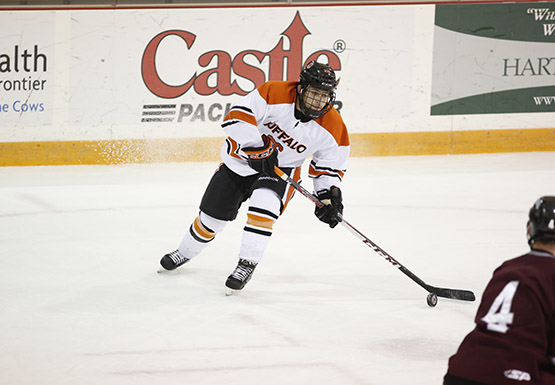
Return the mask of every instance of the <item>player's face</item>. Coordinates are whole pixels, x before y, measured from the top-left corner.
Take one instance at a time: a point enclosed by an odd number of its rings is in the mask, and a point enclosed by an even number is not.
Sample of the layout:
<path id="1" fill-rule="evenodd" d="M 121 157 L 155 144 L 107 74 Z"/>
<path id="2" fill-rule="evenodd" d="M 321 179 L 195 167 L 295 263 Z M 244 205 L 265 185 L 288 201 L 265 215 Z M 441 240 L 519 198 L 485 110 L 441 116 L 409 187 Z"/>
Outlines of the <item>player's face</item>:
<path id="1" fill-rule="evenodd" d="M 327 91 L 318 89 L 311 86 L 308 86 L 303 94 L 303 102 L 305 107 L 309 109 L 317 111 L 321 110 L 325 107 L 329 100 L 329 94 Z"/>

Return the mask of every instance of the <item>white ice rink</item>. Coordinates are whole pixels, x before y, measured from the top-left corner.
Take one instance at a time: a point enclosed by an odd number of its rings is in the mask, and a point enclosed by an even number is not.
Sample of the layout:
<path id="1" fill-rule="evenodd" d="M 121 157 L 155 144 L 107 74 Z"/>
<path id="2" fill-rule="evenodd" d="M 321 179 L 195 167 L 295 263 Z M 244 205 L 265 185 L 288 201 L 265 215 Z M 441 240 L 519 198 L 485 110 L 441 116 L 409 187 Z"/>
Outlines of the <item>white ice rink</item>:
<path id="1" fill-rule="evenodd" d="M 205 186 L 218 163 L 152 164 L 114 166 L 0 167 L 0 385 L 170 385 L 177 384 L 228 385 L 440 385 L 449 359 L 473 325 L 473 319 L 481 294 L 494 269 L 503 261 L 526 252 L 525 226 L 528 209 L 540 195 L 555 195 L 555 152 L 535 153 L 404 157 L 352 158 L 343 187 L 346 219 L 427 283 L 437 286 L 474 290 L 479 300 L 472 303 L 442 299 L 434 309 L 426 306 L 426 292 L 339 225 L 332 231 L 314 217 L 312 204 L 298 193 L 276 225 L 270 247 L 247 288 L 236 296 L 224 297 L 224 281 L 236 264 L 245 211 L 198 258 L 174 273 L 157 274 L 158 261 L 165 252 L 174 250 L 194 217 Z M 311 189 L 304 165 L 304 185 Z"/>

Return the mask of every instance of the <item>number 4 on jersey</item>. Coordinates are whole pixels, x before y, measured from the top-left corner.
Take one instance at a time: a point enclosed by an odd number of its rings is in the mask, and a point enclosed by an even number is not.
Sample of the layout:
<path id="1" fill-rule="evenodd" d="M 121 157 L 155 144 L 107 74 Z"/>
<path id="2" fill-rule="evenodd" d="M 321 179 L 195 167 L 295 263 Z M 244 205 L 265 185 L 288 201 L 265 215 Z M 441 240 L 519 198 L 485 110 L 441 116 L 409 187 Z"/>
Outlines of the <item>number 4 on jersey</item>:
<path id="1" fill-rule="evenodd" d="M 514 316 L 514 313 L 510 312 L 514 296 L 518 287 L 519 281 L 510 281 L 495 299 L 486 315 L 481 320 L 485 322 L 488 330 L 494 331 L 502 333 L 506 333 L 509 328 L 508 325 L 512 324 Z"/>

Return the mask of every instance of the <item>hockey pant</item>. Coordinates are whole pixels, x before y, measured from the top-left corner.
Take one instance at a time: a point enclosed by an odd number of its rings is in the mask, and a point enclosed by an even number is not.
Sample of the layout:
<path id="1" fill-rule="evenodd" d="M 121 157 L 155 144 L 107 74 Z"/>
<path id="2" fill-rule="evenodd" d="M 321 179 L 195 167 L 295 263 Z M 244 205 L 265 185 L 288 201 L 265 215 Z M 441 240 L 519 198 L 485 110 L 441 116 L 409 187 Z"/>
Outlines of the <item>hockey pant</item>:
<path id="1" fill-rule="evenodd" d="M 243 177 L 230 170 L 225 164 L 221 164 L 210 181 L 201 201 L 199 215 L 193 222 L 181 242 L 178 249 L 183 256 L 190 259 L 199 254 L 229 222 L 235 220 L 242 204 L 248 200 L 247 220 L 243 232 L 239 254 L 239 258 L 258 263 L 261 259 L 272 235 L 274 223 L 284 211 L 295 190 L 278 177 L 259 174 Z M 299 181 L 300 173 L 300 167 L 295 169 L 289 168 L 282 169 L 288 174 L 295 170 L 293 178 Z"/>

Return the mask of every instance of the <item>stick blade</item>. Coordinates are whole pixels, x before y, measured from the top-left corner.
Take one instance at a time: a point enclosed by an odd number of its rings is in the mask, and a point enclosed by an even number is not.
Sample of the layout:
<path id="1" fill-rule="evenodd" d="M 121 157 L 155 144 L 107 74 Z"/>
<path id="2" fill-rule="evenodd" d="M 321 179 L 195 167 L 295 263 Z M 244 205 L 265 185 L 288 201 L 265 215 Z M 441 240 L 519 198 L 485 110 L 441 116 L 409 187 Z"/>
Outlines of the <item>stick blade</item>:
<path id="1" fill-rule="evenodd" d="M 428 291 L 435 294 L 439 297 L 460 300 L 473 302 L 476 298 L 473 292 L 468 290 L 456 289 L 440 288 L 431 286 L 428 288 Z"/>

